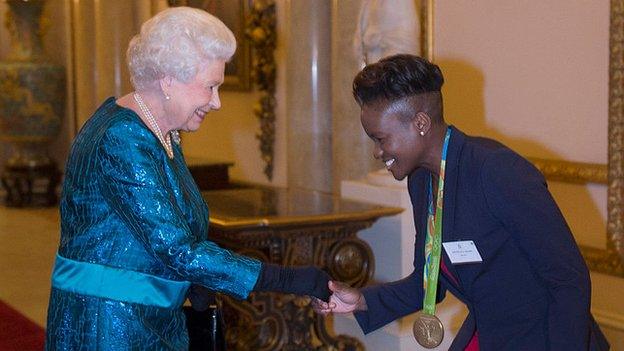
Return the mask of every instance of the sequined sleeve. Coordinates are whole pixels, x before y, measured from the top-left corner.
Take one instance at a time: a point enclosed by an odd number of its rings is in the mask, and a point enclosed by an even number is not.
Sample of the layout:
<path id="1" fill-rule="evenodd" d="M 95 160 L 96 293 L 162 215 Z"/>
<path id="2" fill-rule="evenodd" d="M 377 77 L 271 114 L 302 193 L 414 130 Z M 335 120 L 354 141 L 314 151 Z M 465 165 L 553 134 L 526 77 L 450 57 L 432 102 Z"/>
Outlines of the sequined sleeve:
<path id="1" fill-rule="evenodd" d="M 254 286 L 259 274 L 261 264 L 257 260 L 238 255 L 220 247 L 211 241 L 197 241 L 188 226 L 168 184 L 163 164 L 164 160 L 157 154 L 152 137 L 147 130 L 122 124 L 109 128 L 98 151 L 97 161 L 101 168 L 102 176 L 99 181 L 99 186 L 107 202 L 149 253 L 157 257 L 167 266 L 178 274 L 180 278 L 240 298 L 246 298 Z"/>

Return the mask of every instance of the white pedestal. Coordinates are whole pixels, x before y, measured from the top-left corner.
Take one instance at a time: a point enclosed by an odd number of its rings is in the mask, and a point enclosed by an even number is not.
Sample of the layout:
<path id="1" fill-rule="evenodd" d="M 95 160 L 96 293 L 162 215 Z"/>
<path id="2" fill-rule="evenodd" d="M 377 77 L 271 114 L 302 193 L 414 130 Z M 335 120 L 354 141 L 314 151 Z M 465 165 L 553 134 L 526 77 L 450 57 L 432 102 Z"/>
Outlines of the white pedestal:
<path id="1" fill-rule="evenodd" d="M 360 232 L 358 236 L 371 246 L 375 259 L 375 273 L 371 284 L 398 280 L 410 274 L 413 269 L 413 255 L 415 232 L 412 207 L 406 185 L 406 181 L 399 182 L 395 180 L 385 170 L 369 173 L 366 179 L 353 181 L 341 181 L 341 196 L 348 199 L 396 207 L 401 207 L 406 210 L 397 216 L 380 218 L 372 227 Z M 414 315 L 407 316 L 365 336 L 352 315 L 333 315 L 334 333 L 354 336 L 363 342 L 367 350 L 427 350 L 416 343 L 412 333 Z M 465 305 L 448 292 L 445 300 L 436 306 L 436 314 L 445 326 L 445 335 L 442 344 L 435 350 L 447 350 L 466 316 L 467 312 Z"/>

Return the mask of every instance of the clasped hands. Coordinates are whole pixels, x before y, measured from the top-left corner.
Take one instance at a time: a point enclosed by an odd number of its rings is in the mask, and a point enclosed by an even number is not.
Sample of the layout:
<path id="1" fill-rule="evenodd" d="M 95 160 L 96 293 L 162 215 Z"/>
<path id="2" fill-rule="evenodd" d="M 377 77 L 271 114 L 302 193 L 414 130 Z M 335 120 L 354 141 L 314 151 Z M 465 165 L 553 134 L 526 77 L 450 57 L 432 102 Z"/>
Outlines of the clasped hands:
<path id="1" fill-rule="evenodd" d="M 315 297 L 311 297 L 312 299 L 311 305 L 316 313 L 323 315 L 327 315 L 330 313 L 348 313 L 367 309 L 366 301 L 362 293 L 357 289 L 351 287 L 344 283 L 336 281 L 329 281 L 328 284 L 329 289 L 332 293 L 328 302 L 323 301 Z"/>

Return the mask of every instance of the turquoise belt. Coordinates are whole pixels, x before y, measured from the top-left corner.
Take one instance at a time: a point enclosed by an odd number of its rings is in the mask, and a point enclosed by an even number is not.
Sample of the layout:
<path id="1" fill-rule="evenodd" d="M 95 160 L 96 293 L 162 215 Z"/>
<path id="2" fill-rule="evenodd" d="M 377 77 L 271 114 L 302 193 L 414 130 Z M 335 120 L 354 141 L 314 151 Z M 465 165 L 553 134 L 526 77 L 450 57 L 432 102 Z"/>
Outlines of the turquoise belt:
<path id="1" fill-rule="evenodd" d="M 176 308 L 182 306 L 191 283 L 187 281 L 174 281 L 139 272 L 126 270 L 97 264 L 77 261 L 65 258 L 57 254 L 52 277 L 52 287 L 74 293 L 120 301 L 166 308 Z"/>

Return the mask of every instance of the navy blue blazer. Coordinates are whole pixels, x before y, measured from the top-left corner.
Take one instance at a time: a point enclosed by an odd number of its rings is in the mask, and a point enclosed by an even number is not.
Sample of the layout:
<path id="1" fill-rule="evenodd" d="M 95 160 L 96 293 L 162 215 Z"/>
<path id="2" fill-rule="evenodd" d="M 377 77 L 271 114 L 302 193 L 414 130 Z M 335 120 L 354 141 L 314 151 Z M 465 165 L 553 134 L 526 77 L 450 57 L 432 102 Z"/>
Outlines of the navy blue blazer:
<path id="1" fill-rule="evenodd" d="M 609 345 L 590 314 L 590 279 L 588 270 L 564 218 L 548 190 L 542 174 L 524 158 L 498 142 L 488 139 L 467 136 L 452 126 L 452 132 L 449 143 L 445 176 L 442 241 L 446 242 L 473 240 L 483 260 L 479 263 L 453 265 L 443 249 L 442 258 L 447 268 L 458 280 L 459 286 L 440 273 L 438 289 L 438 301 L 449 291 L 467 305 L 469 314 L 452 344 L 451 350 L 463 350 L 477 329 L 481 350 L 607 350 Z M 408 186 L 413 208 L 416 231 L 414 269 L 410 275 L 399 281 L 367 287 L 362 290 L 369 310 L 355 313 L 356 319 L 366 334 L 394 320 L 422 309 L 424 249 L 427 212 L 427 186 L 431 172 L 419 168 L 408 177 Z"/>

